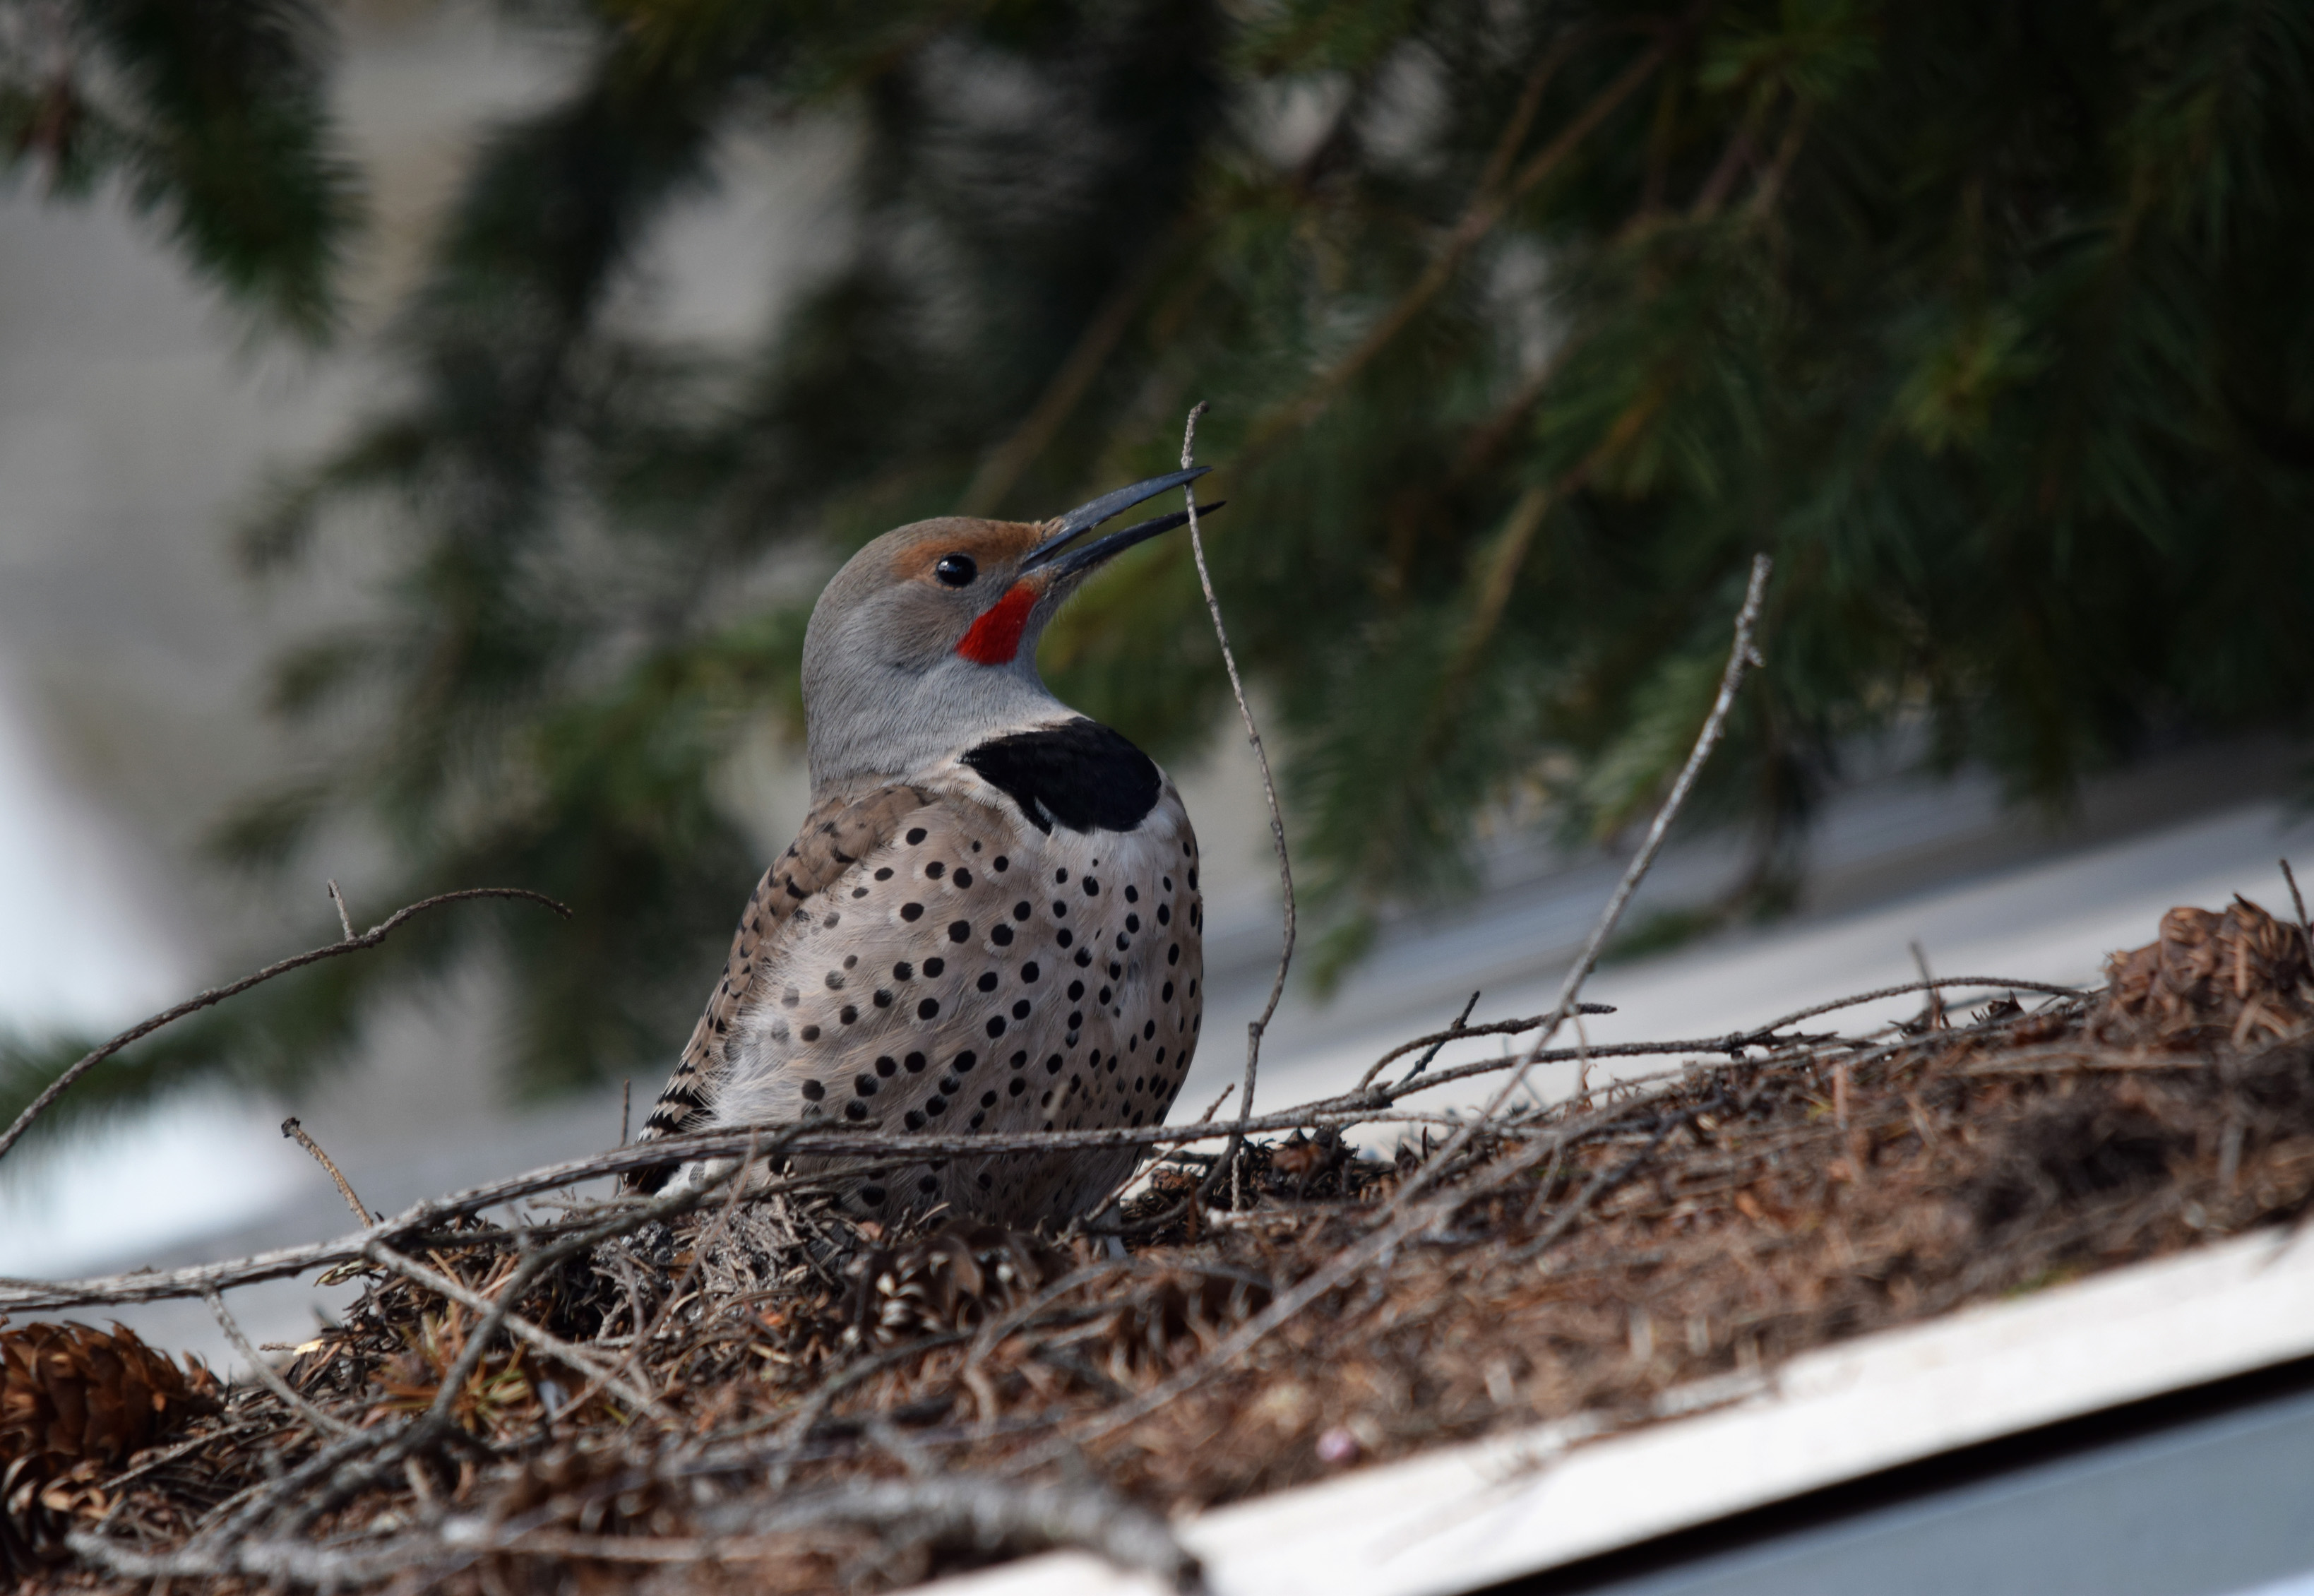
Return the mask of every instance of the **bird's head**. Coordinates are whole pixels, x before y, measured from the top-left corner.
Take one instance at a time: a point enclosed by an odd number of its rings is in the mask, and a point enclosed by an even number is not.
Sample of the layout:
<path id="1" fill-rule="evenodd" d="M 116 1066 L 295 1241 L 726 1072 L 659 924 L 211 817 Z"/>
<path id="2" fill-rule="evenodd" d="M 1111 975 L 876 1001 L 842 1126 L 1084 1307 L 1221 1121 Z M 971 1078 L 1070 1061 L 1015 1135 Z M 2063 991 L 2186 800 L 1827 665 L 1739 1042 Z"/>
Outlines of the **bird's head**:
<path id="1" fill-rule="evenodd" d="M 1203 467 L 1169 473 L 1113 491 L 1048 521 L 1026 523 L 946 516 L 901 526 L 867 543 L 830 581 L 814 607 L 804 646 L 802 680 L 814 790 L 872 780 L 906 779 L 992 736 L 1049 722 L 1068 713 L 1040 680 L 1034 657 L 1044 626 L 1089 575 L 1124 550 L 1186 523 L 1181 510 L 1096 537 L 1093 530 L 1133 506 L 1206 474 Z"/>

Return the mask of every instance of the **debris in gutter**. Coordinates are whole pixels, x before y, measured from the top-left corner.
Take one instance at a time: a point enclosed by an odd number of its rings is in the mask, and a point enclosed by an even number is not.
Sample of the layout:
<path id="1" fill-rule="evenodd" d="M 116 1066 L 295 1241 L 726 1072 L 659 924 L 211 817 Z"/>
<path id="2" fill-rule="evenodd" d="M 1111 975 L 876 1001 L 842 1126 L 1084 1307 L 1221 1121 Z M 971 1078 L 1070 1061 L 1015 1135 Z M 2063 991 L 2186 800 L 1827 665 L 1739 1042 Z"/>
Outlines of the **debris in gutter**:
<path id="1" fill-rule="evenodd" d="M 962 1221 L 911 1230 L 852 1224 L 804 1190 L 645 1220 L 526 1274 L 552 1239 L 639 1210 L 613 1203 L 526 1212 L 515 1225 L 455 1216 L 373 1256 L 369 1286 L 346 1320 L 279 1365 L 290 1396 L 252 1380 L 216 1392 L 119 1331 L 104 1345 L 148 1394 L 153 1422 L 61 1421 L 62 1398 L 20 1423 L 41 1347 L 95 1348 L 98 1333 L 23 1324 L 1 1332 L 0 1472 L 68 1483 L 23 1511 L 8 1496 L 0 1539 L 26 1590 L 380 1587 L 403 1580 L 482 1596 L 623 1589 L 886 1590 L 1055 1545 L 1084 1545 L 1191 1591 L 1198 1573 L 1165 1529 L 1169 1518 L 1507 1428 L 1578 1418 L 1595 1434 L 1660 1421 L 1684 1391 L 1736 1386 L 1803 1351 L 2303 1217 L 2314 1187 L 2314 973 L 2303 927 L 2239 899 L 2222 911 L 2171 910 L 2153 943 L 2112 959 L 2103 990 L 2070 995 L 2021 983 L 1940 981 L 1915 1021 L 1869 1035 L 1830 1035 L 1822 1010 L 1779 1029 L 1668 1049 L 1675 1066 L 1556 1105 L 1504 1113 L 1469 1138 L 1409 1209 L 1423 1223 L 1234 1356 L 1248 1327 L 1375 1230 L 1453 1126 L 1409 1125 L 1391 1159 L 1356 1151 L 1340 1100 L 1287 1135 L 1250 1136 L 1230 1168 L 1197 1151 L 1169 1153 L 1099 1234 L 1035 1238 Z M 482 1305 L 526 1330 L 478 1340 Z"/>

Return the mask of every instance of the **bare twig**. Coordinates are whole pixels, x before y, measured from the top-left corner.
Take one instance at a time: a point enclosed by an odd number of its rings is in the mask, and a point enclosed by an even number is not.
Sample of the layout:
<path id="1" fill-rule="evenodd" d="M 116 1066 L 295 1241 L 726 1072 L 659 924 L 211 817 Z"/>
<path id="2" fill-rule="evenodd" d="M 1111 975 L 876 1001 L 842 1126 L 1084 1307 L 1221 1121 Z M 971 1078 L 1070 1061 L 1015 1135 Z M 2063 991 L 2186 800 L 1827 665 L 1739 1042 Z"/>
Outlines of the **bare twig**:
<path id="1" fill-rule="evenodd" d="M 1761 553 L 1753 560 L 1744 599 L 1736 619 L 1733 639 L 1717 697 L 1692 748 L 1640 847 L 1627 868 L 1582 950 L 1564 979 L 1558 1001 L 1521 1062 L 1471 1124 L 1450 1138 L 1436 1157 L 1414 1172 L 1392 1200 L 1392 1211 L 1402 1210 L 1469 1142 L 1479 1125 L 1491 1120 L 1523 1085 L 1557 1030 L 1573 1012 L 1582 986 L 1662 847 L 1702 767 L 1718 742 L 1737 692 L 1750 667 L 1760 661 L 1753 639 L 1772 567 L 1771 557 Z"/>
<path id="2" fill-rule="evenodd" d="M 1945 1014 L 1941 997 L 1934 983 L 1922 944 L 1914 939 L 1909 946 L 1928 1001 L 1928 1028 L 1931 1031 L 1945 1029 Z"/>
<path id="3" fill-rule="evenodd" d="M 273 1368 L 250 1341 L 217 1292 L 210 1290 L 203 1295 L 224 1333 L 260 1381 L 321 1436 L 340 1438 L 353 1433 L 353 1427 L 326 1414 L 298 1392 Z"/>
<path id="4" fill-rule="evenodd" d="M 345 1177 L 328 1154 L 305 1130 L 299 1118 L 294 1115 L 284 1119 L 281 1127 L 283 1135 L 297 1142 L 330 1175 L 358 1223 L 366 1226 L 375 1221 L 375 1216 L 367 1210 Z"/>
<path id="5" fill-rule="evenodd" d="M 629 1380 L 652 1344 L 665 1329 L 709 1257 L 715 1253 L 749 1185 L 748 1177 L 755 1160 L 753 1142 L 743 1159 L 738 1172 L 730 1181 L 729 1193 L 709 1233 L 693 1245 L 690 1261 L 649 1328 L 638 1333 L 629 1354 L 615 1369 L 615 1378 L 623 1381 Z M 574 1412 L 593 1391 L 592 1384 L 570 1405 Z M 599 1378 L 596 1384 L 608 1383 L 611 1375 Z"/>
<path id="6" fill-rule="evenodd" d="M 1663 1142 L 1683 1120 L 1676 1115 L 1668 1115 L 1664 1120 L 1650 1141 L 1619 1165 L 1603 1168 L 1537 1236 L 1511 1255 L 1514 1261 L 1524 1262 L 1540 1256 L 1556 1243 L 1589 1209 L 1595 1201 L 1630 1178 L 1661 1147 Z"/>
<path id="7" fill-rule="evenodd" d="M 0 1137 L 0 1156 L 5 1156 L 34 1122 L 66 1091 L 95 1065 L 146 1036 L 172 1022 L 300 967 L 349 953 L 375 947 L 407 920 L 429 909 L 450 903 L 478 898 L 523 899 L 544 904 L 567 919 L 571 912 L 552 899 L 525 888 L 468 888 L 438 895 L 402 908 L 366 933 L 286 958 L 237 981 L 202 992 L 179 1005 L 139 1022 L 77 1060 L 28 1106 Z"/>
<path id="8" fill-rule="evenodd" d="M 1444 1033 L 1440 1035 L 1398 1083 L 1401 1089 L 1424 1072 L 1435 1059 L 1448 1041 L 1465 1034 L 1467 1023 L 1482 992 L 1475 990 L 1463 1008 Z M 1373 1071 L 1370 1071 L 1360 1085 L 1372 1079 Z"/>
<path id="9" fill-rule="evenodd" d="M 1242 1185 L 1237 1153 L 1254 1107 L 1260 1040 L 1280 1001 L 1294 948 L 1297 922 L 1296 901 L 1283 819 L 1273 775 L 1261 736 L 1247 699 L 1206 559 L 1193 486 L 1186 491 L 1190 541 L 1197 572 L 1239 711 L 1259 770 L 1278 866 L 1283 900 L 1282 947 L 1274 982 L 1259 1017 L 1249 1023 L 1247 1055 L 1237 1128 L 1233 1131 L 1226 1157 L 1232 1172 L 1232 1206 L 1241 1206 Z M 1186 470 L 1193 464 L 1197 422 L 1209 407 L 1202 400 L 1191 409 L 1186 422 L 1180 465 Z"/>
<path id="10" fill-rule="evenodd" d="M 1161 1517 L 1094 1483 L 1023 1485 L 988 1477 L 952 1475 L 924 1480 L 854 1481 L 772 1503 L 736 1503 L 704 1514 L 709 1527 L 735 1532 L 773 1533 L 835 1523 L 908 1530 L 916 1536 L 966 1537 L 986 1551 L 1020 1544 L 1082 1547 L 1123 1567 L 1153 1574 L 1176 1592 L 1197 1592 L 1206 1589 L 1202 1569 Z"/>
<path id="11" fill-rule="evenodd" d="M 2310 922 L 2305 899 L 2301 894 L 2290 862 L 2285 856 L 2278 861 L 2292 896 L 2298 923 L 2308 957 L 2314 960 L 2314 922 Z"/>
<path id="12" fill-rule="evenodd" d="M 517 1315 L 510 1312 L 505 1320 L 508 1332 L 605 1389 L 609 1389 L 637 1407 L 667 1420 L 672 1417 L 649 1392 L 623 1378 L 620 1372 L 587 1352 Z M 374 1260 L 428 1291 L 465 1306 L 479 1315 L 488 1314 L 494 1305 L 489 1300 L 448 1274 L 431 1268 L 381 1243 L 372 1243 L 368 1254 Z M 576 1409 L 576 1399 L 565 1411 Z"/>

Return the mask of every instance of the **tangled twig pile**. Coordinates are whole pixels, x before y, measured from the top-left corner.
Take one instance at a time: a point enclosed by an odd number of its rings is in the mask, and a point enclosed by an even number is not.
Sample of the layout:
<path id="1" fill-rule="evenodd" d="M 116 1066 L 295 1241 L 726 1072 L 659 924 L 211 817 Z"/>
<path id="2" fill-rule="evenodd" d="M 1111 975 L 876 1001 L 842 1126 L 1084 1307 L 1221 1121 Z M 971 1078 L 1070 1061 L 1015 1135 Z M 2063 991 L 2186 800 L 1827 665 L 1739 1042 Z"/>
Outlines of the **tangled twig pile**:
<path id="1" fill-rule="evenodd" d="M 1930 998 L 1916 1021 L 1873 1037 L 1799 1034 L 1815 1015 L 1710 1045 L 1665 1045 L 1691 1061 L 1599 1096 L 1497 1115 L 1431 1176 L 1405 1239 L 1245 1345 L 1243 1334 L 1375 1232 L 1426 1157 L 1421 1133 L 1388 1161 L 1345 1143 L 1338 1103 L 1287 1139 L 1251 1138 L 1224 1180 L 1197 1154 L 1167 1160 L 1121 1219 L 1126 1251 L 956 1224 L 910 1236 L 860 1227 L 820 1208 L 799 1182 L 762 1202 L 606 1202 L 501 1225 L 439 1212 L 372 1228 L 369 1288 L 349 1317 L 263 1382 L 217 1395 L 128 1341 L 110 1353 L 121 1383 L 149 1393 L 152 1424 L 54 1420 L 24 1374 L 50 1345 L 95 1370 L 105 1338 L 37 1327 L 9 1332 L 4 1450 L 66 1485 L 7 1517 L 15 1567 L 55 1586 L 105 1587 L 156 1576 L 356 1586 L 411 1574 L 490 1592 L 655 1583 L 880 1588 L 1047 1544 L 1080 1544 L 1194 1584 L 1166 1517 L 1501 1427 L 1585 1414 L 1608 1426 L 1649 1421 L 1673 1387 L 1773 1363 L 1807 1347 L 2300 1215 L 2314 1193 L 2314 976 L 2303 929 L 2239 901 L 2221 914 L 2173 912 L 2154 945 L 2116 958 L 2103 992 L 1999 998 L 1965 1018 Z M 128 1282 L 78 1290 L 82 1301 L 120 1299 Z"/>
<path id="2" fill-rule="evenodd" d="M 47 1285 L 0 1282 L 0 1310 L 39 1311 L 199 1295 L 253 1365 L 252 1382 L 221 1393 L 126 1336 L 37 1326 L 0 1333 L 0 1570 L 54 1587 L 438 1584 L 494 1595 L 640 1584 L 874 1590 L 1048 1545 L 1082 1545 L 1189 1591 L 1201 1581 L 1169 1517 L 1505 1426 L 1585 1415 L 1594 1433 L 1680 1407 L 1665 1394 L 1837 1339 L 2299 1215 L 2314 1195 L 2314 969 L 2308 930 L 2239 901 L 2221 913 L 2173 910 L 2154 946 L 2115 958 L 2102 992 L 1959 976 L 1860 994 L 1725 1036 L 1567 1048 L 1550 1045 L 1735 701 L 1768 574 L 1755 562 L 1718 700 L 1671 796 L 1548 1014 L 1455 1027 L 1393 1048 L 1342 1096 L 1252 1116 L 1256 1027 L 1240 1115 L 1226 1122 L 994 1136 L 744 1128 L 666 1138 L 430 1201 L 375 1223 L 338 1177 L 364 1228 L 340 1241 L 167 1273 Z M 1125 1145 L 1161 1159 L 1107 1233 L 1036 1238 L 963 1223 L 893 1232 L 843 1218 L 819 1200 L 832 1184 L 896 1160 Z M 367 1275 L 354 1311 L 278 1370 L 259 1362 L 222 1299 L 230 1287 L 319 1269 Z M 590 1179 L 694 1160 L 725 1160 L 723 1178 L 646 1198 L 523 1202 Z M 1547 1107 L 1513 1103 L 1538 1066 L 1615 1058 L 1681 1062 Z M 1925 1008 L 1890 1035 L 1798 1030 L 1852 1005 L 1916 991 Z M 1421 1094 L 1490 1071 L 1502 1080 L 1477 1116 L 1424 1113 Z M 1488 1034 L 1525 1039 L 1505 1058 L 1431 1069 L 1442 1042 Z M 1376 1124 L 1405 1136 L 1387 1160 L 1346 1140 Z M 1956 1026 L 1945 993 L 2004 993 Z M 413 909 L 378 928 L 276 968 L 373 944 Z"/>

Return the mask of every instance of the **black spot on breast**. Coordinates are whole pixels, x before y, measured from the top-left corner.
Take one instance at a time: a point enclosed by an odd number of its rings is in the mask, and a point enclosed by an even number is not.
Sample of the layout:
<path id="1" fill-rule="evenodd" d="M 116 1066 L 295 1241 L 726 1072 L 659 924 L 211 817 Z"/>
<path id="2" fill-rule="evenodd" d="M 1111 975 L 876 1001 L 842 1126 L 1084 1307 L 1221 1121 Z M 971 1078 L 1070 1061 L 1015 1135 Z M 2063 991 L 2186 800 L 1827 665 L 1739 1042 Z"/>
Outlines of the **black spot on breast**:
<path id="1" fill-rule="evenodd" d="M 1135 827 L 1156 804 L 1161 780 L 1154 763 L 1123 736 L 1090 719 L 1081 719 L 1053 727 L 1012 735 L 979 745 L 963 754 L 962 763 L 1013 799 L 1028 821 L 1048 833 L 1055 824 L 1080 833 L 1099 828 L 1123 832 Z"/>
<path id="2" fill-rule="evenodd" d="M 947 930 L 947 934 L 951 941 L 960 943 L 968 940 L 971 935 L 971 929 L 968 921 L 959 920 L 950 923 Z"/>
<path id="3" fill-rule="evenodd" d="M 973 878 L 968 869 L 959 868 L 955 873 L 952 885 L 958 889 L 967 889 L 972 886 Z"/>
<path id="4" fill-rule="evenodd" d="M 926 865 L 924 872 L 927 877 L 933 879 L 939 879 L 944 875 L 946 867 L 941 861 L 935 860 Z"/>
<path id="5" fill-rule="evenodd" d="M 1021 979 L 1028 983 L 1034 983 L 1040 978 L 1041 972 L 1038 964 L 1032 960 L 1025 963 L 1021 968 Z"/>
<path id="6" fill-rule="evenodd" d="M 994 970 L 984 974 L 976 983 L 978 990 L 984 992 L 994 992 L 999 983 L 999 977 Z"/>
<path id="7" fill-rule="evenodd" d="M 944 959 L 936 957 L 924 959 L 923 968 L 924 975 L 928 978 L 936 978 L 943 974 L 945 966 Z"/>
<path id="8" fill-rule="evenodd" d="M 927 831 L 922 827 L 914 827 L 905 833 L 905 841 L 910 846 L 921 844 L 927 837 Z"/>
<path id="9" fill-rule="evenodd" d="M 912 922 L 920 918 L 923 912 L 923 904 L 914 903 L 902 904 L 900 914 L 904 921 Z"/>

